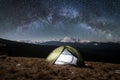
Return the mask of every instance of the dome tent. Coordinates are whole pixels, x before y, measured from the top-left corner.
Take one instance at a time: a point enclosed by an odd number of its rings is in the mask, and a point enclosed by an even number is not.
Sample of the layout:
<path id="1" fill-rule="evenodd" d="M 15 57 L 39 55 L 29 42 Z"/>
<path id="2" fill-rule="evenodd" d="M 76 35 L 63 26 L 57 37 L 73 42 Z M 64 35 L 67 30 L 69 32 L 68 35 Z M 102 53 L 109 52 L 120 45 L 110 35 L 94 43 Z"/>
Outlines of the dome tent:
<path id="1" fill-rule="evenodd" d="M 48 62 L 52 64 L 66 65 L 67 64 L 73 65 L 84 66 L 84 62 L 79 52 L 74 48 L 70 46 L 61 46 L 57 48 L 52 51 L 48 56 L 46 60 Z"/>

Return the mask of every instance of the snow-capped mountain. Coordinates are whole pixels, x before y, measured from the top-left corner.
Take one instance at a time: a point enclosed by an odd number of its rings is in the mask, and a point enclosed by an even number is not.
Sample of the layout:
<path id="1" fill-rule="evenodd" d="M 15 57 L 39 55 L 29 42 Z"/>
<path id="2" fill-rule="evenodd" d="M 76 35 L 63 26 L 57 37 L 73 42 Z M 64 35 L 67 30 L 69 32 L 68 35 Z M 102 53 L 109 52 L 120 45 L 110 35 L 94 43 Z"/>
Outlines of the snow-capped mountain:
<path id="1" fill-rule="evenodd" d="M 59 41 L 62 42 L 69 42 L 76 43 L 74 42 L 83 43 L 88 43 L 92 41 L 86 40 L 82 40 L 69 37 L 65 36 L 67 37 L 65 37 Z"/>
<path id="2" fill-rule="evenodd" d="M 37 44 L 49 42 L 53 41 L 58 42 L 64 42 L 77 43 L 75 42 L 80 43 L 88 43 L 92 41 L 86 40 L 82 40 L 69 37 L 65 36 L 67 37 L 62 38 L 64 39 L 54 40 L 16 40 L 19 42 L 30 43 Z"/>
<path id="3" fill-rule="evenodd" d="M 81 39 L 76 39 L 69 37 L 65 36 L 67 37 L 65 37 L 62 39 L 58 41 L 62 42 L 79 42 L 80 40 Z"/>

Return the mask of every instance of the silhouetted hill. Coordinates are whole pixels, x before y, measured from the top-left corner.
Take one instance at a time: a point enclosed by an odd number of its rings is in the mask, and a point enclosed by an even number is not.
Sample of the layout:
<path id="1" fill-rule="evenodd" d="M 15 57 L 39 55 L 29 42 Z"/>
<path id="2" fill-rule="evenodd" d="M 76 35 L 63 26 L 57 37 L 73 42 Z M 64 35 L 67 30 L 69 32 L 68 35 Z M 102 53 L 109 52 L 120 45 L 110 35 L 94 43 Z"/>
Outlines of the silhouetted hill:
<path id="1" fill-rule="evenodd" d="M 53 41 L 49 41 L 51 42 L 41 43 L 43 45 L 54 45 L 58 46 L 67 45 L 72 46 L 78 50 L 83 56 L 85 60 L 90 60 L 105 61 L 116 62 L 120 62 L 120 43 L 116 43 L 108 42 L 105 43 L 101 42 L 94 42 L 86 43 L 82 43 L 74 42 L 76 43 L 68 42 L 63 42 Z"/>
<path id="2" fill-rule="evenodd" d="M 118 56 L 120 53 L 120 43 L 114 43 L 110 42 L 106 43 L 100 42 L 102 43 L 98 42 L 94 42 L 86 43 L 82 43 L 74 42 L 76 43 L 68 42 L 64 42 L 54 41 L 50 41 L 45 43 L 40 43 L 40 45 L 53 45 L 60 46 L 67 45 L 72 46 L 79 50 L 81 53 L 81 51 L 87 53 L 97 53 L 101 55 L 103 54 L 104 55 L 113 56 L 113 54 L 116 54 L 114 56 Z"/>
<path id="3" fill-rule="evenodd" d="M 16 56 L 31 57 L 45 57 L 55 48 L 57 47 L 55 46 L 44 45 L 40 45 L 25 43 L 17 42 L 8 40 L 0 39 L 0 52 L 5 52 L 8 54 L 6 55 L 12 56 Z"/>
<path id="4" fill-rule="evenodd" d="M 14 56 L 31 57 L 39 57 L 43 58 L 47 57 L 48 54 L 54 49 L 59 46 L 68 45 L 73 47 L 77 49 L 82 55 L 84 59 L 85 60 L 96 61 L 109 62 L 120 63 L 120 44 L 118 43 L 99 43 L 95 42 L 87 43 L 80 43 L 62 42 L 52 41 L 44 43 L 37 44 L 25 43 L 12 41 L 8 40 L 0 39 L 0 52 L 4 52 L 7 53 L 8 56 Z"/>

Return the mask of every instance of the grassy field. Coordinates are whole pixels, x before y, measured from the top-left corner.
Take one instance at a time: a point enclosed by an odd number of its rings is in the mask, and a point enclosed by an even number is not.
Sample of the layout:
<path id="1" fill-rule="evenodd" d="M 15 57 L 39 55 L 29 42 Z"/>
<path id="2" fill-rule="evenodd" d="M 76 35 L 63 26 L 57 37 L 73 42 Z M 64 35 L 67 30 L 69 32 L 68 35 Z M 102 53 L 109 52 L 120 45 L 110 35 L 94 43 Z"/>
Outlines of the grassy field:
<path id="1" fill-rule="evenodd" d="M 0 80 L 120 80 L 120 64 L 107 63 L 101 62 L 85 61 L 86 67 L 77 67 L 68 65 L 64 66 L 48 64 L 45 60 L 45 58 L 39 58 L 21 57 L 11 57 L 4 55 L 0 55 Z"/>

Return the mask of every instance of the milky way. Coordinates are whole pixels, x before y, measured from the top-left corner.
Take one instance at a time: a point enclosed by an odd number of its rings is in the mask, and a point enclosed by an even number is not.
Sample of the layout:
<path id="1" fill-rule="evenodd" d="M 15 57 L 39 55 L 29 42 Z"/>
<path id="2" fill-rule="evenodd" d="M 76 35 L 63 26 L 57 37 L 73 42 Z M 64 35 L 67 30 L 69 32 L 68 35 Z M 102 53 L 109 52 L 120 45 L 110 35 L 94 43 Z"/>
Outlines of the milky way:
<path id="1" fill-rule="evenodd" d="M 120 1 L 118 0 L 0 0 L 0 36 L 1 38 L 12 39 L 16 40 L 19 39 L 34 39 L 45 40 L 60 39 L 66 36 L 76 38 L 87 40 L 96 41 L 114 41 L 112 42 L 120 41 Z"/>

